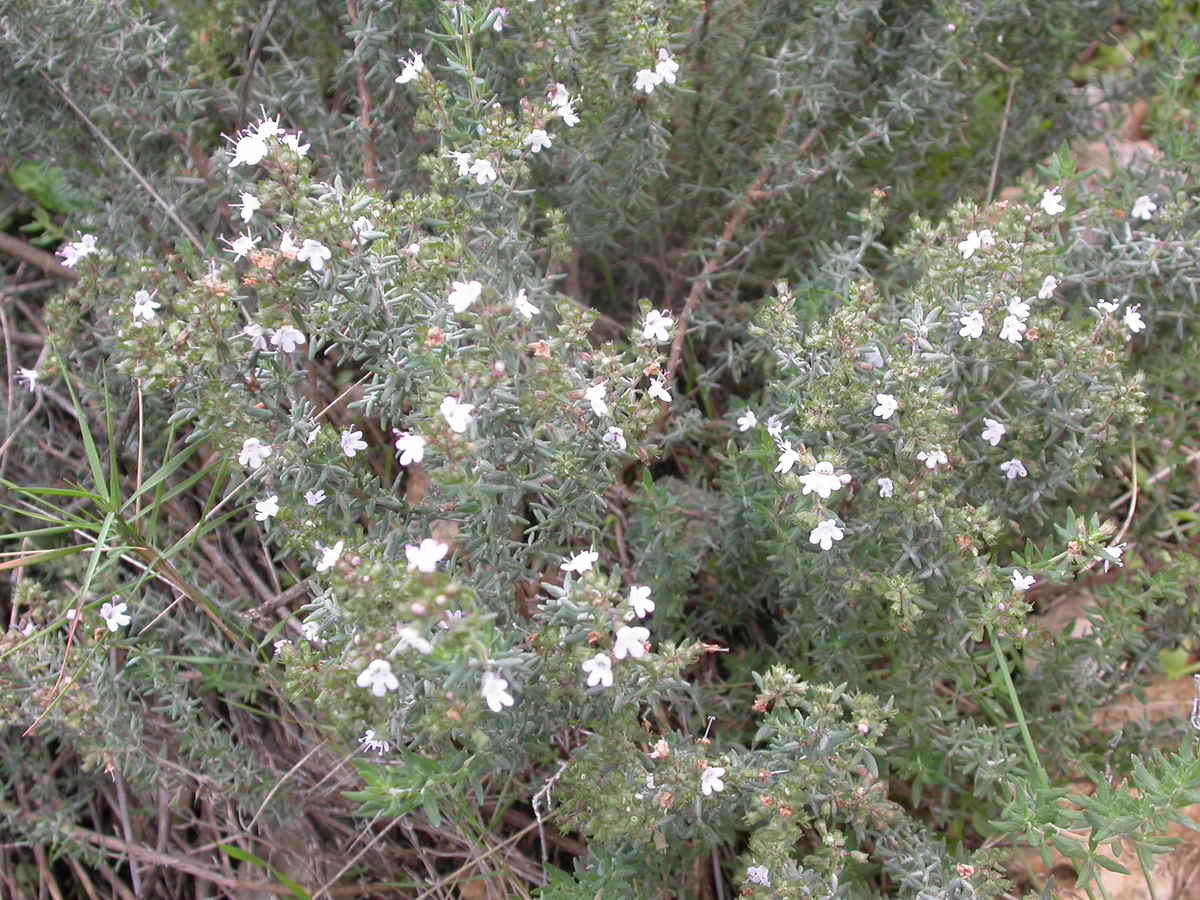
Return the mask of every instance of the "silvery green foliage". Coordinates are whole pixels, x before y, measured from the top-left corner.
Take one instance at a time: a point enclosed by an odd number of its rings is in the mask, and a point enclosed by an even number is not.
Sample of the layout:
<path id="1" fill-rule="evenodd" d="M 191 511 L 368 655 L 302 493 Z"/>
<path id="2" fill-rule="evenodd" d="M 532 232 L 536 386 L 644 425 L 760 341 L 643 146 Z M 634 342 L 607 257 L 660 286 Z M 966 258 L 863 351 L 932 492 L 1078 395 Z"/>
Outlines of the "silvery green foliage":
<path id="1" fill-rule="evenodd" d="M 208 73 L 221 62 L 149 13 L 94 20 L 146 69 L 138 114 L 162 123 L 226 108 L 226 140 L 197 128 L 174 132 L 187 157 L 143 144 L 110 97 L 87 107 L 169 190 L 167 200 L 198 222 L 213 213 L 222 241 L 167 253 L 130 223 L 148 211 L 119 174 L 98 176 L 114 198 L 80 213 L 101 249 L 76 261 L 83 278 L 49 309 L 64 364 L 46 363 L 45 379 L 71 373 L 147 399 L 149 448 L 164 452 L 173 426 L 218 470 L 209 486 L 242 528 L 257 531 L 304 627 L 239 657 L 342 748 L 362 747 L 355 811 L 364 818 L 419 814 L 435 825 L 495 797 L 497 782 L 589 843 L 577 879 L 553 870 L 542 896 L 639 895 L 680 879 L 702 852 L 744 844 L 733 882 L 780 897 L 869 896 L 876 865 L 900 896 L 997 896 L 1004 888 L 993 857 L 944 844 L 940 824 L 1005 814 L 1011 834 L 1055 831 L 1049 784 L 1097 743 L 1079 723 L 1100 699 L 1122 689 L 1121 665 L 1148 649 L 1135 624 L 1162 583 L 1113 602 L 1094 642 L 1056 642 L 1029 631 L 1027 590 L 1118 559 L 1114 523 L 1070 510 L 1144 418 L 1146 394 L 1129 349 L 1159 331 L 1190 289 L 1194 211 L 1180 182 L 1118 185 L 1092 200 L 1060 165 L 1053 193 L 986 207 L 918 193 L 921 173 L 940 166 L 975 184 L 992 141 L 961 139 L 1003 86 L 984 54 L 1032 73 L 1011 114 L 1008 152 L 1025 159 L 1082 15 L 1079 4 L 960 6 L 759 3 L 732 9 L 625 1 L 599 6 L 516 3 L 501 23 L 491 6 L 360 4 L 365 25 L 338 29 L 301 4 L 287 9 L 277 41 L 312 18 L 328 38 L 344 29 L 353 52 L 311 70 L 282 51 L 263 57 L 246 118 L 233 79 L 200 88 L 154 58 L 173 55 Z M 166 779 L 149 761 L 161 737 L 128 721 L 134 703 L 167 705 L 187 763 L 219 755 L 224 794 L 255 806 L 265 780 L 222 723 L 204 722 L 184 684 L 194 665 L 170 650 L 197 640 L 232 655 L 206 623 L 182 617 L 145 637 L 96 631 L 135 660 L 118 691 L 97 654 L 63 647 L 60 628 L 33 645 L 5 721 L 32 715 L 63 660 L 82 665 L 81 697 L 50 715 L 46 727 L 95 767 L 116 766 L 149 793 Z M 760 200 L 762 237 L 710 289 L 722 303 L 753 286 L 757 308 L 752 329 L 693 314 L 688 365 L 664 379 L 690 269 L 670 262 L 712 252 L 726 209 L 761 169 L 774 179 Z M 326 93 L 356 94 L 359 77 L 388 110 L 374 129 L 375 185 L 345 145 L 355 114 L 323 103 Z M 83 36 L 20 20 L 25 48 L 7 48 L 22 92 Z M 139 626 L 170 599 L 146 578 L 126 598 Z M 1016 698 L 1027 708 L 1042 756 L 1029 756 L 1008 727 Z M 899 247 L 886 242 L 889 214 L 942 208 L 938 222 L 914 219 Z M 1170 291 L 1116 288 L 1118 264 L 1166 278 Z M 579 278 L 622 320 L 604 343 Z M 20 114 L 65 127 L 58 108 L 29 102 Z M 1114 225 L 1114 195 L 1138 187 L 1120 206 L 1152 216 Z M 99 76 L 73 64 L 63 82 L 79 94 Z M 1101 689 L 1060 698 L 1062 684 L 1087 675 Z M 127 574 L 115 565 L 101 573 L 106 590 L 128 589 Z M 1008 669 L 1047 674 L 1004 690 Z M 113 722 L 137 737 L 114 756 Z M 1190 761 L 1155 761 L 1181 783 Z M 188 158 L 209 173 L 171 182 Z M 1155 811 L 1181 802 L 1181 791 L 1162 790 Z M 62 23 L 67 7 L 50 5 L 40 15 Z"/>

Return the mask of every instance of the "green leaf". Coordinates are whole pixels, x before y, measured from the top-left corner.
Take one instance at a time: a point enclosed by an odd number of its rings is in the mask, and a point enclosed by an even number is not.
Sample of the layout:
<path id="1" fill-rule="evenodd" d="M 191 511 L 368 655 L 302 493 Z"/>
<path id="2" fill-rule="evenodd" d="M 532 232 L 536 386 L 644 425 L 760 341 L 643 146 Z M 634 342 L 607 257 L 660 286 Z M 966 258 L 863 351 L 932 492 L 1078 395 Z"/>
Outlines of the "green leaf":
<path id="1" fill-rule="evenodd" d="M 311 900 L 310 895 L 297 883 L 284 875 L 267 862 L 249 852 L 229 845 L 219 844 L 218 849 L 233 859 L 259 866 L 266 870 L 286 888 L 299 900 Z"/>

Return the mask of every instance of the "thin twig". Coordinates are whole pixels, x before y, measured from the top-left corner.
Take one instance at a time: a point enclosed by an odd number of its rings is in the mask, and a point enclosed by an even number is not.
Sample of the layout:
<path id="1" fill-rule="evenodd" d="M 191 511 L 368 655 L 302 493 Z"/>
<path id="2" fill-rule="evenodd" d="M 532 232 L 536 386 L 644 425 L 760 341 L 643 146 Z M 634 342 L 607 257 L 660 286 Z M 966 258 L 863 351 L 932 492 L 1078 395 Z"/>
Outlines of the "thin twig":
<path id="1" fill-rule="evenodd" d="M 1007 125 L 1011 109 L 1017 79 L 1017 75 L 1001 62 L 992 58 L 993 62 L 1009 72 L 1009 88 L 1001 123 L 987 194 L 986 205 L 991 205 L 996 186 L 1001 155 L 1007 129 Z"/>
<path id="2" fill-rule="evenodd" d="M 79 273 L 63 265 L 52 255 L 14 236 L 0 233 L 0 250 L 25 261 L 47 273 L 65 280 L 76 281 L 80 279 Z M 20 292 L 20 287 L 3 288 L 3 295 L 14 294 Z"/>
<path id="3" fill-rule="evenodd" d="M 376 152 L 371 115 L 371 101 L 367 85 L 365 65 L 358 59 L 356 52 L 355 61 L 356 80 L 359 108 L 359 118 L 363 133 L 364 144 L 363 149 L 363 171 L 364 179 L 372 190 L 378 190 Z M 355 0 L 346 0 L 347 13 L 353 28 L 360 28 L 358 13 Z"/>
<path id="4" fill-rule="evenodd" d="M 138 182 L 162 208 L 170 219 L 176 224 L 191 242 L 198 252 L 204 253 L 205 247 L 191 228 L 182 219 L 171 206 L 95 124 L 61 87 L 44 74 L 42 77 L 53 90 L 58 93 L 72 110 L 89 128 L 109 151 L 113 153 L 135 178 Z"/>
<path id="5" fill-rule="evenodd" d="M 239 89 L 239 107 L 237 119 L 238 131 L 245 126 L 245 115 L 249 97 L 249 89 L 255 67 L 259 57 L 262 43 L 269 27 L 281 4 L 281 0 L 272 0 L 253 33 L 247 55 L 246 66 Z"/>
<path id="6" fill-rule="evenodd" d="M 693 282 L 684 306 L 679 314 L 664 381 L 669 384 L 673 379 L 681 361 L 683 344 L 686 335 L 688 320 L 706 291 L 709 277 L 720 268 L 736 233 L 752 209 L 762 196 L 764 187 L 775 172 L 774 163 L 766 163 L 751 184 L 743 193 L 740 201 L 726 223 L 715 250 Z M 786 108 L 777 129 L 773 143 L 778 143 L 789 124 L 796 105 L 795 102 Z M 809 150 L 822 130 L 818 125 L 810 131 L 798 148 L 797 155 L 802 155 Z"/>

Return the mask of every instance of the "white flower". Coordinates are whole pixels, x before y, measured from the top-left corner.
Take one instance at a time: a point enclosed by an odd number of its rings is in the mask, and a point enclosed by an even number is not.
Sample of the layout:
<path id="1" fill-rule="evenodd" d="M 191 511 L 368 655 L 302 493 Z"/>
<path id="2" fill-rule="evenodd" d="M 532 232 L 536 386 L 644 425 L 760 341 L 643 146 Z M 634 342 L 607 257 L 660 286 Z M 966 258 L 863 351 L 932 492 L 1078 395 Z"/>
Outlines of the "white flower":
<path id="1" fill-rule="evenodd" d="M 560 569 L 566 572 L 572 572 L 578 574 L 583 574 L 591 570 L 598 558 L 599 553 L 593 550 L 587 550 L 574 555 L 568 561 L 561 564 Z"/>
<path id="2" fill-rule="evenodd" d="M 1036 580 L 1034 576 L 1030 575 L 1023 575 L 1019 569 L 1014 569 L 1010 577 L 1011 582 L 1014 590 L 1020 592 L 1024 592 L 1034 585 Z"/>
<path id="3" fill-rule="evenodd" d="M 787 474 L 800 459 L 800 454 L 792 446 L 790 441 L 779 441 L 777 448 L 780 452 L 780 457 L 774 472 L 778 474 Z"/>
<path id="4" fill-rule="evenodd" d="M 454 162 L 457 168 L 458 177 L 464 177 L 469 174 L 473 158 L 469 153 L 457 151 L 450 151 L 448 155 Z"/>
<path id="5" fill-rule="evenodd" d="M 640 91 L 644 91 L 647 95 L 652 94 L 655 88 L 661 83 L 663 79 L 656 71 L 648 69 L 640 69 L 636 74 L 634 80 L 634 89 Z"/>
<path id="6" fill-rule="evenodd" d="M 279 656 L 284 650 L 293 646 L 292 641 L 285 639 L 275 640 L 273 644 L 274 651 L 273 654 L 273 658 L 278 658 Z"/>
<path id="7" fill-rule="evenodd" d="M 1018 297 L 1013 297 L 1008 304 L 1007 309 L 1008 314 L 1023 321 L 1028 318 L 1030 311 L 1029 305 Z"/>
<path id="8" fill-rule="evenodd" d="M 597 383 L 589 387 L 585 392 L 584 399 L 590 403 L 593 413 L 600 417 L 606 417 L 609 413 L 609 408 L 605 399 L 606 389 L 604 383 Z"/>
<path id="9" fill-rule="evenodd" d="M 277 329 L 272 332 L 270 340 L 272 345 L 279 347 L 284 353 L 292 353 L 298 345 L 306 343 L 306 336 L 292 325 L 286 325 L 281 328 Z"/>
<path id="10" fill-rule="evenodd" d="M 282 143 L 294 152 L 300 157 L 304 157 L 310 147 L 310 144 L 300 144 L 300 132 L 284 134 L 280 139 Z"/>
<path id="11" fill-rule="evenodd" d="M 426 443 L 423 437 L 409 432 L 404 432 L 399 434 L 395 442 L 395 448 L 400 453 L 399 462 L 404 466 L 422 462 L 424 456 Z"/>
<path id="12" fill-rule="evenodd" d="M 627 450 L 627 442 L 622 429 L 615 426 L 610 426 L 605 433 L 603 437 L 603 441 L 621 452 Z"/>
<path id="13" fill-rule="evenodd" d="M 999 337 L 1015 345 L 1021 343 L 1026 326 L 1022 320 L 1012 315 L 1004 317 Z"/>
<path id="14" fill-rule="evenodd" d="M 653 340 L 659 343 L 667 343 L 671 338 L 671 330 L 674 325 L 673 319 L 670 313 L 652 309 L 647 314 L 643 324 L 642 335 L 644 339 Z"/>
<path id="15" fill-rule="evenodd" d="M 1066 207 L 1058 187 L 1045 190 L 1041 199 L 1040 204 L 1044 212 L 1049 215 L 1057 215 L 1065 211 Z"/>
<path id="16" fill-rule="evenodd" d="M 1147 327 L 1140 313 L 1140 303 L 1126 309 L 1123 319 L 1125 325 L 1131 333 L 1137 333 L 1142 331 Z"/>
<path id="17" fill-rule="evenodd" d="M 552 139 L 548 133 L 542 128 L 532 130 L 523 140 L 523 144 L 529 147 L 530 151 L 535 154 L 552 146 Z"/>
<path id="18" fill-rule="evenodd" d="M 264 522 L 275 516 L 279 513 L 278 495 L 272 495 L 263 500 L 256 501 L 255 506 L 256 511 L 255 516 L 256 521 Z"/>
<path id="19" fill-rule="evenodd" d="M 837 526 L 836 520 L 832 519 L 822 520 L 811 532 L 809 540 L 813 544 L 819 544 L 822 550 L 827 550 L 831 549 L 833 542 L 842 540 L 845 532 Z"/>
<path id="20" fill-rule="evenodd" d="M 894 492 L 894 484 L 893 480 L 887 477 L 881 477 L 876 480 L 879 488 L 879 495 L 884 498 L 889 498 L 893 496 Z"/>
<path id="21" fill-rule="evenodd" d="M 668 50 L 664 48 L 660 48 L 657 52 L 657 62 L 655 68 L 655 72 L 661 81 L 668 84 L 675 84 L 679 67 L 678 63 L 674 60 Z"/>
<path id="22" fill-rule="evenodd" d="M 399 682 L 393 671 L 389 661 L 382 659 L 375 659 L 357 676 L 356 683 L 359 687 L 368 688 L 377 697 L 382 697 L 390 690 L 398 690 Z"/>
<path id="23" fill-rule="evenodd" d="M 340 434 L 340 447 L 345 456 L 353 458 L 357 452 L 368 447 L 368 443 L 362 440 L 362 432 L 352 430 L 348 428 Z"/>
<path id="24" fill-rule="evenodd" d="M 285 231 L 281 236 L 280 245 L 280 253 L 290 259 L 296 259 L 298 253 L 300 248 L 294 241 L 293 237 L 289 231 Z"/>
<path id="25" fill-rule="evenodd" d="M 244 440 L 242 448 L 238 455 L 238 461 L 240 465 L 247 466 L 252 470 L 256 470 L 260 468 L 265 460 L 272 454 L 272 448 L 268 445 L 264 445 L 259 439 L 251 437 Z"/>
<path id="26" fill-rule="evenodd" d="M 702 794 L 706 796 L 710 795 L 714 792 L 719 792 L 723 791 L 725 786 L 722 779 L 726 772 L 725 767 L 706 767 L 701 774 L 701 788 Z"/>
<path id="27" fill-rule="evenodd" d="M 461 403 L 454 396 L 445 396 L 440 405 L 440 412 L 450 428 L 456 433 L 464 433 L 473 421 L 471 411 L 475 408 L 474 404 Z"/>
<path id="28" fill-rule="evenodd" d="M 240 259 L 251 251 L 259 243 L 259 238 L 253 238 L 248 234 L 241 234 L 235 240 L 231 242 L 226 238 L 222 238 L 229 247 L 229 252 L 233 253 L 235 257 L 235 261 Z"/>
<path id="29" fill-rule="evenodd" d="M 546 94 L 548 102 L 553 106 L 557 108 L 567 104 L 571 101 L 566 86 L 561 83 L 555 83 L 548 89 Z"/>
<path id="30" fill-rule="evenodd" d="M 597 686 L 608 687 L 613 684 L 612 660 L 607 653 L 599 653 L 580 664 L 587 677 L 587 687 L 593 687 Z"/>
<path id="31" fill-rule="evenodd" d="M 747 883 L 765 886 L 769 886 L 769 869 L 765 866 L 758 865 L 756 866 L 751 866 L 747 869 L 746 880 Z"/>
<path id="32" fill-rule="evenodd" d="M 530 302 L 527 297 L 526 290 L 523 288 L 518 291 L 513 300 L 514 307 L 518 313 L 528 320 L 540 312 L 539 308 Z"/>
<path id="33" fill-rule="evenodd" d="M 495 182 L 498 178 L 498 174 L 494 166 L 489 160 L 483 159 L 478 159 L 471 163 L 468 171 L 470 175 L 474 177 L 479 186 Z"/>
<path id="34" fill-rule="evenodd" d="M 363 749 L 370 752 L 376 752 L 381 755 L 389 751 L 391 746 L 388 741 L 377 737 L 375 731 L 371 729 L 367 729 L 359 742 Z"/>
<path id="35" fill-rule="evenodd" d="M 984 422 L 985 427 L 981 435 L 982 440 L 986 441 L 994 447 L 998 445 L 1000 441 L 1005 435 L 1007 428 L 1003 423 L 991 418 L 985 417 Z"/>
<path id="36" fill-rule="evenodd" d="M 990 235 L 990 231 L 979 232 L 972 229 L 964 240 L 958 244 L 958 250 L 964 259 L 969 259 L 980 249 L 984 246 L 983 239 L 984 234 Z"/>
<path id="37" fill-rule="evenodd" d="M 396 83 L 405 84 L 417 79 L 424 70 L 424 66 L 422 54 L 410 50 L 410 55 L 409 59 L 403 62 L 403 67 L 401 73 L 394 79 Z"/>
<path id="38" fill-rule="evenodd" d="M 399 629 L 398 634 L 398 641 L 392 653 L 402 652 L 409 649 L 413 649 L 424 656 L 432 652 L 432 644 L 422 636 L 411 626 L 406 626 Z"/>
<path id="39" fill-rule="evenodd" d="M 314 426 L 308 434 L 305 441 L 306 446 L 311 446 L 319 434 L 320 432 L 320 426 Z"/>
<path id="40" fill-rule="evenodd" d="M 88 234 L 83 236 L 79 241 L 66 244 L 56 252 L 62 257 L 64 266 L 75 267 L 81 259 L 98 252 L 95 235 Z"/>
<path id="41" fill-rule="evenodd" d="M 627 655 L 633 658 L 640 658 L 646 654 L 646 643 L 649 639 L 649 632 L 647 628 L 640 626 L 622 626 L 616 633 L 613 654 L 617 659 L 624 659 Z"/>
<path id="42" fill-rule="evenodd" d="M 315 491 L 309 491 L 305 493 L 305 499 L 307 506 L 314 507 L 321 504 L 326 498 L 325 490 L 319 489 Z"/>
<path id="43" fill-rule="evenodd" d="M 1122 556 L 1127 547 L 1127 542 L 1111 545 L 1105 548 L 1108 554 L 1115 558 L 1115 565 L 1123 568 Z M 1104 571 L 1107 573 L 1111 564 L 1109 560 L 1103 557 L 1095 557 L 1095 561 L 1100 562 L 1102 561 L 1104 565 Z"/>
<path id="44" fill-rule="evenodd" d="M 999 466 L 1009 480 L 1013 480 L 1019 478 L 1027 477 L 1028 473 L 1026 468 L 1021 460 L 1016 458 L 1003 462 Z"/>
<path id="45" fill-rule="evenodd" d="M 107 602 L 101 607 L 100 615 L 109 631 L 114 633 L 131 622 L 130 616 L 126 614 L 127 606 L 125 602 L 115 603 Z"/>
<path id="46" fill-rule="evenodd" d="M 627 622 L 635 617 L 644 618 L 655 610 L 655 602 L 650 599 L 651 587 L 636 585 L 630 588 L 628 599 L 631 609 L 624 615 Z"/>
<path id="47" fill-rule="evenodd" d="M 511 707 L 514 703 L 514 699 L 508 691 L 508 682 L 498 674 L 489 671 L 482 674 L 481 693 L 489 708 L 494 712 L 501 712 L 504 707 Z"/>
<path id="48" fill-rule="evenodd" d="M 1137 198 L 1131 211 L 1131 216 L 1136 219 L 1149 220 L 1154 212 L 1158 209 L 1157 205 L 1149 195 L 1142 195 Z"/>
<path id="49" fill-rule="evenodd" d="M 769 416 L 765 427 L 768 433 L 772 438 L 778 441 L 781 437 L 783 426 L 782 422 L 779 416 Z"/>
<path id="50" fill-rule="evenodd" d="M 360 217 L 351 224 L 351 231 L 355 234 L 354 244 L 361 245 L 367 242 L 365 235 L 374 231 L 373 224 L 365 217 Z"/>
<path id="51" fill-rule="evenodd" d="M 663 378 L 659 377 L 651 380 L 647 390 L 649 396 L 662 402 L 669 403 L 673 400 L 667 389 Z"/>
<path id="52" fill-rule="evenodd" d="M 33 391 L 35 387 L 36 382 L 40 376 L 36 369 L 32 369 L 22 367 L 18 369 L 17 378 L 25 382 L 27 390 Z"/>
<path id="53" fill-rule="evenodd" d="M 1038 298 L 1043 300 L 1050 299 L 1060 283 L 1058 279 L 1052 275 L 1047 275 L 1044 279 L 1038 294 Z"/>
<path id="54" fill-rule="evenodd" d="M 155 310 L 159 309 L 161 305 L 153 300 L 151 294 L 144 290 L 139 290 L 135 293 L 132 314 L 135 321 L 139 319 L 145 322 L 153 321 L 155 317 Z"/>
<path id="55" fill-rule="evenodd" d="M 229 168 L 234 168 L 240 165 L 256 165 L 267 155 L 268 150 L 266 138 L 270 135 L 256 131 L 249 131 L 237 139 L 234 147 L 233 158 L 229 163 Z"/>
<path id="56" fill-rule="evenodd" d="M 961 316 L 959 320 L 962 327 L 959 331 L 960 336 L 973 340 L 979 338 L 982 334 L 984 326 L 984 321 L 982 313 L 977 310 Z"/>
<path id="57" fill-rule="evenodd" d="M 748 410 L 737 418 L 738 431 L 745 432 L 757 426 L 758 422 L 756 415 L 753 410 Z"/>
<path id="58" fill-rule="evenodd" d="M 575 112 L 574 105 L 578 100 L 573 98 L 567 102 L 558 105 L 555 110 L 566 126 L 573 127 L 581 121 L 579 116 Z"/>
<path id="59" fill-rule="evenodd" d="M 302 637 L 311 642 L 315 642 L 319 640 L 320 627 L 316 621 L 308 621 L 301 624 Z"/>
<path id="60" fill-rule="evenodd" d="M 245 326 L 240 336 L 246 336 L 251 338 L 252 342 L 252 350 L 268 350 L 266 331 L 261 325 L 250 323 Z"/>
<path id="61" fill-rule="evenodd" d="M 240 218 L 245 223 L 249 223 L 255 212 L 261 208 L 261 203 L 254 195 L 248 192 L 240 192 L 240 199 L 241 201 L 240 206 L 236 204 L 230 204 L 240 209 Z"/>
<path id="62" fill-rule="evenodd" d="M 496 17 L 493 23 L 493 29 L 498 33 L 502 32 L 504 20 L 508 14 L 508 10 L 503 7 L 496 7 L 495 9 Z"/>
<path id="63" fill-rule="evenodd" d="M 802 494 L 806 495 L 814 491 L 823 499 L 828 499 L 832 492 L 838 490 L 851 479 L 849 475 L 836 475 L 832 463 L 825 461 L 817 462 L 813 470 L 799 477 L 802 487 Z"/>
<path id="64" fill-rule="evenodd" d="M 919 461 L 923 461 L 925 465 L 928 469 L 934 469 L 940 464 L 948 464 L 948 457 L 944 451 L 939 447 L 935 446 L 929 450 L 920 452 L 915 456 Z"/>
<path id="65" fill-rule="evenodd" d="M 252 132 L 263 138 L 277 136 L 281 130 L 279 123 L 278 116 L 272 118 L 264 116 L 264 118 L 255 125 Z"/>
<path id="66" fill-rule="evenodd" d="M 321 573 L 327 571 L 335 565 L 340 558 L 344 547 L 344 541 L 340 540 L 331 547 L 325 547 L 318 543 L 315 545 L 317 550 L 321 553 L 321 557 L 315 566 L 316 572 Z"/>
<path id="67" fill-rule="evenodd" d="M 449 553 L 449 546 L 432 538 L 424 538 L 419 546 L 406 545 L 405 549 L 409 571 L 416 569 L 424 573 L 432 573 L 436 570 L 437 564 Z"/>
<path id="68" fill-rule="evenodd" d="M 873 411 L 875 416 L 885 420 L 889 419 L 898 410 L 898 403 L 894 396 L 889 394 L 879 393 L 874 396 L 878 404 Z"/>
<path id="69" fill-rule="evenodd" d="M 465 311 L 481 296 L 482 286 L 478 280 L 472 280 L 467 282 L 453 281 L 447 300 L 455 313 L 461 313 Z"/>
<path id="70" fill-rule="evenodd" d="M 1115 298 L 1111 301 L 1098 301 L 1095 307 L 1099 314 L 1103 317 L 1114 312 L 1119 308 L 1121 301 Z"/>
<path id="71" fill-rule="evenodd" d="M 325 262 L 331 259 L 331 251 L 326 246 L 315 240 L 305 239 L 295 258 L 301 262 L 308 262 L 313 272 L 319 272 L 323 270 Z"/>

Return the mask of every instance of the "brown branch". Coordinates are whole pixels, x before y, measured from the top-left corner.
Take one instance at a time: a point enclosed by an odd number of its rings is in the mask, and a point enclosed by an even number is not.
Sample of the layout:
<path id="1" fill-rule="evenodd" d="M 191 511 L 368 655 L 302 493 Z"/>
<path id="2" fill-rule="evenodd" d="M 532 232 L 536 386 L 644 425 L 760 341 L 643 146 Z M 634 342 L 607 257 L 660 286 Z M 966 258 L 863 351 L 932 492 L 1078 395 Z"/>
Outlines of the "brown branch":
<path id="1" fill-rule="evenodd" d="M 0 250 L 35 266 L 48 274 L 64 280 L 77 281 L 80 277 L 77 272 L 63 265 L 52 255 L 20 239 L 0 232 Z M 4 293 L 16 293 L 6 289 Z"/>
<path id="2" fill-rule="evenodd" d="M 356 60 L 355 66 L 360 122 L 364 135 L 363 168 L 364 179 L 372 190 L 380 190 L 377 175 L 377 160 L 371 116 L 371 103 L 367 85 L 365 65 Z M 352 27 L 359 28 L 359 18 L 355 0 L 346 0 L 347 11 Z"/>
<path id="3" fill-rule="evenodd" d="M 694 279 L 683 309 L 679 314 L 664 380 L 668 383 L 672 381 L 681 362 L 682 350 L 689 317 L 702 298 L 707 288 L 708 280 L 723 264 L 736 233 L 757 203 L 770 194 L 763 189 L 775 173 L 775 165 L 767 162 L 761 169 L 752 183 L 743 193 L 740 201 L 727 221 L 715 250 L 705 263 L 701 271 Z M 779 124 L 772 144 L 777 144 L 788 126 L 796 104 L 794 103 L 786 108 Z M 806 153 L 819 136 L 821 129 L 819 125 L 812 129 L 799 146 L 797 156 Z"/>

